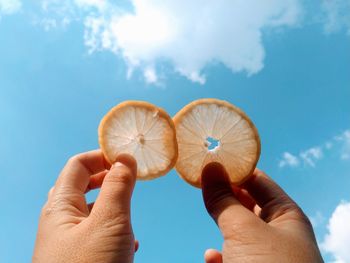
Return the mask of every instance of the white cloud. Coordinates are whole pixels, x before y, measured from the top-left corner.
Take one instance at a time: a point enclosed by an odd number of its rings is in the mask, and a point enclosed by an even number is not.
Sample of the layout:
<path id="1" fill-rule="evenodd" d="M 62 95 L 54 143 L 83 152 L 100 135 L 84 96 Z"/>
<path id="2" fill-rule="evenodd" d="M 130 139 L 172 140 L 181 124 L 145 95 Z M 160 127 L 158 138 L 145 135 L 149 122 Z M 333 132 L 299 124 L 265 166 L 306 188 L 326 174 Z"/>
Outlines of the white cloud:
<path id="1" fill-rule="evenodd" d="M 49 31 L 50 30 L 57 27 L 57 20 L 48 18 L 45 18 L 40 21 L 41 24 L 45 30 L 45 31 Z"/>
<path id="2" fill-rule="evenodd" d="M 288 166 L 289 167 L 296 167 L 301 166 L 299 165 L 303 163 L 306 167 L 307 166 L 315 167 L 317 161 L 321 159 L 323 156 L 323 152 L 322 148 L 317 146 L 318 147 L 313 147 L 308 149 L 301 152 L 297 155 L 293 155 L 292 153 L 288 152 L 284 152 L 282 156 L 282 158 L 279 162 L 279 167 L 283 168 L 284 167 Z"/>
<path id="3" fill-rule="evenodd" d="M 42 8 L 47 15 L 40 23 L 47 30 L 60 26 L 64 26 L 74 21 L 83 21 L 85 30 L 84 37 L 85 43 L 90 52 L 108 50 L 123 58 L 128 66 L 128 78 L 133 72 L 141 70 L 146 82 L 155 84 L 165 77 L 162 71 L 162 63 L 166 63 L 172 67 L 175 72 L 199 84 L 205 84 L 206 80 L 205 69 L 208 65 L 223 64 L 233 72 L 242 72 L 248 75 L 256 74 L 264 68 L 265 50 L 263 44 L 263 34 L 267 31 L 273 31 L 280 32 L 280 28 L 292 27 L 298 25 L 302 14 L 301 0 L 268 0 L 264 1 L 256 0 L 247 1 L 241 0 L 224 0 L 210 1 L 194 0 L 190 1 L 180 0 L 129 0 L 130 7 L 121 6 L 120 2 L 109 0 L 42 0 Z M 345 28 L 350 33 L 350 0 L 321 0 L 325 32 L 331 33 Z M 20 0 L 0 0 L 5 3 L 16 2 Z M 343 159 L 349 159 L 350 155 L 345 154 Z M 330 143 L 327 147 L 331 148 Z"/>
<path id="4" fill-rule="evenodd" d="M 326 33 L 331 33 L 336 32 L 345 28 L 347 31 L 349 35 L 350 33 L 350 0 L 323 0 L 322 3 L 322 7 L 324 14 L 324 29 Z"/>
<path id="5" fill-rule="evenodd" d="M 315 162 L 323 157 L 323 153 L 321 147 L 314 147 L 300 153 L 300 158 L 308 165 L 315 167 Z"/>
<path id="6" fill-rule="evenodd" d="M 99 9 L 100 10 L 104 10 L 105 7 L 106 9 L 107 4 L 107 0 L 74 0 L 75 3 L 78 7 L 85 8 L 95 7 Z"/>
<path id="7" fill-rule="evenodd" d="M 51 20 L 55 20 L 57 27 L 61 26 L 65 26 L 74 21 L 79 21 L 81 22 L 91 15 L 104 15 L 108 10 L 111 6 L 107 0 L 40 0 L 41 9 L 41 13 L 38 19 Z M 43 24 L 42 22 L 37 24 Z"/>
<path id="8" fill-rule="evenodd" d="M 350 159 L 350 130 L 346 130 L 342 135 L 341 141 L 343 142 L 342 149 L 341 157 L 343 160 L 347 160 Z"/>
<path id="9" fill-rule="evenodd" d="M 335 152 L 341 160 L 350 160 L 350 129 L 339 134 L 328 140 L 324 143 L 314 147 L 304 150 L 302 150 L 299 154 L 295 155 L 289 152 L 284 152 L 281 159 L 277 165 L 282 168 L 287 166 L 292 167 L 298 167 L 302 163 L 307 166 L 315 167 L 317 162 L 323 158 L 325 154 L 331 151 Z"/>
<path id="10" fill-rule="evenodd" d="M 299 164 L 300 162 L 298 157 L 288 152 L 285 152 L 284 151 L 282 160 L 280 160 L 279 165 L 279 167 L 290 166 L 290 167 L 294 167 L 299 166 Z"/>
<path id="11" fill-rule="evenodd" d="M 346 160 L 350 159 L 350 129 L 348 130 L 346 130 L 342 133 L 338 135 L 334 136 L 333 140 L 339 144 L 341 145 L 341 158 L 342 160 Z"/>
<path id="12" fill-rule="evenodd" d="M 144 76 L 147 83 L 156 83 L 158 82 L 158 78 L 156 73 L 153 67 L 149 67 L 144 70 Z"/>
<path id="13" fill-rule="evenodd" d="M 77 9 L 75 4 L 69 0 L 64 1 L 58 0 L 41 0 L 41 9 L 42 13 L 33 19 L 34 24 L 40 25 L 47 31 L 61 27 L 65 27 L 69 25 L 73 21 L 77 20 L 79 16 L 77 13 Z"/>
<path id="14" fill-rule="evenodd" d="M 257 0 L 219 0 L 215 1 L 205 0 L 130 0 L 122 2 L 109 0 L 41 0 L 42 9 L 47 16 L 37 23 L 42 25 L 47 30 L 61 26 L 65 26 L 74 21 L 83 21 L 85 26 L 84 41 L 90 52 L 105 50 L 111 51 L 124 59 L 128 67 L 128 77 L 137 70 L 141 70 L 146 81 L 150 83 L 156 83 L 161 79 L 158 75 L 164 76 L 161 63 L 165 62 L 173 67 L 174 71 L 195 82 L 202 84 L 206 83 L 205 67 L 215 64 L 223 64 L 233 72 L 242 72 L 248 75 L 256 74 L 264 68 L 265 50 L 263 44 L 263 34 L 267 31 L 273 31 L 280 32 L 281 28 L 292 27 L 299 24 L 303 12 L 300 0 L 267 0 L 263 1 Z M 323 12 L 322 16 L 325 32 L 330 33 L 346 28 L 350 35 L 350 0 L 321 0 L 321 5 Z M 20 3 L 19 0 L 0 0 L 0 9 L 2 3 Z M 125 7 L 126 2 L 132 6 Z M 347 154 L 344 159 L 350 158 Z"/>
<path id="15" fill-rule="evenodd" d="M 22 5 L 20 1 L 18 0 L 0 0 L 0 17 L 2 14 L 7 15 L 15 13 L 20 10 Z"/>
<path id="16" fill-rule="evenodd" d="M 350 241 L 350 202 L 341 202 L 336 208 L 328 222 L 328 232 L 323 241 L 321 247 L 324 251 L 332 254 L 337 263 L 346 263 L 350 262 L 350 251 L 349 247 Z"/>
<path id="17" fill-rule="evenodd" d="M 153 84 L 159 81 L 159 75 L 164 75 L 162 71 L 162 63 L 169 65 L 179 74 L 195 82 L 202 84 L 206 83 L 206 77 L 203 71 L 205 67 L 214 63 L 221 63 L 227 67 L 233 72 L 244 72 L 249 75 L 259 72 L 264 66 L 265 52 L 262 41 L 264 31 L 294 26 L 298 25 L 301 14 L 300 0 L 268 0 L 264 1 L 256 0 L 247 1 L 243 0 L 234 1 L 230 0 L 207 1 L 197 0 L 188 1 L 182 0 L 130 0 L 134 10 L 123 10 L 114 1 L 92 0 L 44 0 L 43 10 L 49 10 L 56 9 L 66 19 L 75 20 L 78 16 L 83 17 L 85 28 L 84 40 L 90 51 L 108 50 L 124 58 L 129 68 L 129 76 L 137 70 L 141 70 L 146 81 Z"/>

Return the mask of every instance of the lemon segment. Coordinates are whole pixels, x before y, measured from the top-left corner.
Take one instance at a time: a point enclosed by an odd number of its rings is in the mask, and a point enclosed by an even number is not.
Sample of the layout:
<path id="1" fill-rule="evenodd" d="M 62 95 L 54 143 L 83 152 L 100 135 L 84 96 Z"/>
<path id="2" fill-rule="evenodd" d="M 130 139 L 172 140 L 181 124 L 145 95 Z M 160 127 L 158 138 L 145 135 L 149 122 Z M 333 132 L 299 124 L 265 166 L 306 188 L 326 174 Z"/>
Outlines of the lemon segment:
<path id="1" fill-rule="evenodd" d="M 230 180 L 233 184 L 240 184 L 253 172 L 260 154 L 260 140 L 257 130 L 251 121 L 243 111 L 229 103 L 225 101 L 214 99 L 200 99 L 189 104 L 177 113 L 173 119 L 175 124 L 178 143 L 178 159 L 175 167 L 181 177 L 195 187 L 201 187 L 201 173 L 206 164 L 213 162 L 218 162 L 222 164 L 228 173 Z M 211 146 L 214 142 L 216 146 Z"/>
<path id="2" fill-rule="evenodd" d="M 155 178 L 166 174 L 174 165 L 176 161 L 178 152 L 174 125 L 169 115 L 163 110 L 150 103 L 139 101 L 126 101 L 116 106 L 108 112 L 102 120 L 99 127 L 99 144 L 107 160 L 112 164 L 118 155 L 124 153 L 132 155 L 136 159 L 138 168 L 137 174 L 137 178 L 141 180 L 146 180 Z"/>

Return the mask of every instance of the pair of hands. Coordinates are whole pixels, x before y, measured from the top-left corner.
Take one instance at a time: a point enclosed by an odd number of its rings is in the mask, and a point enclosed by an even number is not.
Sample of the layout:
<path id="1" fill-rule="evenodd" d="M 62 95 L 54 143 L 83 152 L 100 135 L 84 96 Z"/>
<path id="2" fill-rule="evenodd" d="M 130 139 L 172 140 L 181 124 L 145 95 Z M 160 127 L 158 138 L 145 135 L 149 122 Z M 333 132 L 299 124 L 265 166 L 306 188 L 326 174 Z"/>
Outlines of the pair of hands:
<path id="1" fill-rule="evenodd" d="M 136 179 L 137 164 L 133 158 L 127 155 L 119 155 L 116 162 L 111 168 L 106 162 L 101 151 L 96 150 L 76 155 L 70 159 L 61 173 L 54 187 L 50 190 L 47 201 L 42 210 L 33 258 L 33 263 L 80 262 L 128 263 L 133 262 L 134 254 L 138 247 L 138 242 L 134 238 L 130 217 L 130 202 Z M 323 262 L 314 235 L 312 227 L 308 219 L 294 201 L 274 182 L 262 172 L 256 169 L 253 176 L 239 188 L 230 186 L 225 170 L 220 164 L 212 163 L 205 167 L 202 174 L 202 183 L 203 197 L 207 210 L 216 222 L 220 229 L 224 239 L 222 253 L 212 249 L 207 250 L 204 257 L 206 263 L 261 262 L 316 262 Z M 98 198 L 94 204 L 86 204 L 85 193 L 95 188 L 101 188 Z"/>

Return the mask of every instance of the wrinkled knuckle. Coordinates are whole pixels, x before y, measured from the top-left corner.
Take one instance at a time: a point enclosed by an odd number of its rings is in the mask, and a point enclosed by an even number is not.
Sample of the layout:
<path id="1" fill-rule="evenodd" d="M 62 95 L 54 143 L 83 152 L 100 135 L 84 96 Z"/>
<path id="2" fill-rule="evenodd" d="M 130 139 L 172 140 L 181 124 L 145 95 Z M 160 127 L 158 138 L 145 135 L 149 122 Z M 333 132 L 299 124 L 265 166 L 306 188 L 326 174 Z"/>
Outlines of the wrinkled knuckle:
<path id="1" fill-rule="evenodd" d="M 280 198 L 274 198 L 269 201 L 264 207 L 261 212 L 261 215 L 262 219 L 268 222 L 271 221 L 280 216 L 288 213 L 291 216 L 298 220 L 304 215 L 303 211 L 301 209 L 296 203 L 286 196 L 284 196 Z"/>
<path id="2" fill-rule="evenodd" d="M 98 210 L 97 210 L 90 214 L 90 217 L 93 222 L 97 223 L 102 226 L 110 228 L 114 226 L 126 226 L 130 225 L 130 217 L 128 212 L 118 211 L 118 213 L 117 213 L 112 209 L 107 208 L 102 211 Z"/>
<path id="3" fill-rule="evenodd" d="M 92 211 L 89 216 L 92 222 L 98 222 L 102 221 L 103 216 L 104 217 L 102 213 L 98 210 L 92 210 Z"/>
<path id="4" fill-rule="evenodd" d="M 300 217 L 301 220 L 308 228 L 313 229 L 313 226 L 309 218 L 304 214 Z"/>
<path id="5" fill-rule="evenodd" d="M 52 216 L 54 214 L 55 210 L 50 203 L 46 202 L 48 203 L 45 203 L 41 210 L 41 217 L 44 218 L 48 218 Z"/>
<path id="6" fill-rule="evenodd" d="M 55 195 L 48 199 L 48 200 L 43 207 L 41 211 L 41 215 L 44 217 L 51 217 L 51 216 L 56 214 L 59 212 L 67 209 L 67 204 L 69 208 L 69 201 L 67 201 L 63 192 L 59 191 L 56 192 Z M 73 200 L 74 200 L 74 196 L 71 196 L 70 199 Z"/>
<path id="7" fill-rule="evenodd" d="M 296 217 L 301 219 L 303 218 L 307 219 L 307 218 L 304 213 L 302 209 L 293 201 L 288 200 L 290 201 L 288 202 L 286 202 L 285 209 L 288 212 L 295 215 Z"/>
<path id="8" fill-rule="evenodd" d="M 248 220 L 237 220 L 233 221 L 221 222 L 222 229 L 226 229 L 222 232 L 224 240 L 228 240 L 233 241 L 237 244 L 235 245 L 240 245 L 244 244 L 246 245 L 251 243 L 260 235 L 257 235 L 257 225 L 256 220 L 253 216 L 251 220 L 247 219 Z"/>
<path id="9" fill-rule="evenodd" d="M 215 191 L 211 192 L 209 196 L 206 197 L 205 204 L 206 208 L 210 214 L 215 216 L 215 215 L 219 213 L 226 207 L 229 200 L 232 196 L 232 192 L 227 190 L 228 189 L 215 189 Z"/>
<path id="10" fill-rule="evenodd" d="M 311 221 L 309 217 L 303 212 L 302 215 L 302 217 L 304 221 L 309 227 L 313 228 L 312 222 Z"/>
<path id="11" fill-rule="evenodd" d="M 305 226 L 306 226 L 312 229 L 313 228 L 312 224 L 310 220 L 303 211 L 296 203 L 294 209 L 291 213 L 294 213 L 295 218 L 299 221 L 305 224 Z"/>
<path id="12" fill-rule="evenodd" d="M 112 213 L 109 217 L 107 215 L 107 218 L 109 218 L 108 223 L 109 221 L 112 226 L 114 225 L 129 226 L 130 224 L 130 217 L 128 213 L 120 212 L 116 215 Z"/>
<path id="13" fill-rule="evenodd" d="M 128 184 L 132 183 L 132 177 L 130 171 L 126 169 L 119 169 L 117 173 L 113 172 L 112 172 L 109 177 L 108 175 L 105 179 L 106 182 L 111 183 L 119 184 L 123 184 L 130 185 Z"/>

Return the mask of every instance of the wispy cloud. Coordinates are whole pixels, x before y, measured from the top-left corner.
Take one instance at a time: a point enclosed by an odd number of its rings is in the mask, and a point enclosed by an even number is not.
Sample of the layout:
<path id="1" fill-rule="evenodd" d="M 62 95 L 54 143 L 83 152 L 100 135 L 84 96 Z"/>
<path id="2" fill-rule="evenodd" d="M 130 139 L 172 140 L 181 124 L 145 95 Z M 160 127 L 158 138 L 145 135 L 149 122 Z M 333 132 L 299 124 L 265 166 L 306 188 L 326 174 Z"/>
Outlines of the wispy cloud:
<path id="1" fill-rule="evenodd" d="M 9 15 L 15 13 L 20 10 L 22 5 L 20 1 L 18 0 L 0 0 L 0 18 L 2 14 L 3 15 Z"/>
<path id="2" fill-rule="evenodd" d="M 349 35 L 350 33 L 350 0 L 323 0 L 322 3 L 322 9 L 324 13 L 324 29 L 326 33 L 331 33 L 339 31 L 345 29 Z"/>
<path id="3" fill-rule="evenodd" d="M 60 27 L 64 27 L 68 26 L 71 22 L 84 22 L 87 17 L 101 15 L 108 11 L 110 5 L 108 1 L 102 0 L 42 0 L 38 3 L 40 3 L 41 11 L 34 20 L 34 24 L 38 24 L 43 26 L 45 30 L 51 30 Z"/>
<path id="4" fill-rule="evenodd" d="M 344 133 L 338 136 L 335 136 L 334 140 L 341 143 L 342 144 L 341 153 L 341 159 L 346 160 L 350 159 L 350 130 L 346 130 Z"/>
<path id="5" fill-rule="evenodd" d="M 104 0 L 74 0 L 74 1 L 78 7 L 85 8 L 95 7 L 102 11 L 107 7 L 108 3 L 108 1 Z"/>
<path id="6" fill-rule="evenodd" d="M 299 25 L 303 11 L 301 0 L 288 0 L 284 1 L 270 0 L 262 2 L 258 0 L 246 1 L 228 1 L 224 0 L 212 1 L 193 0 L 189 2 L 184 0 L 127 0 L 123 1 L 101 0 L 41 0 L 41 14 L 35 19 L 34 23 L 39 24 L 47 31 L 60 27 L 65 27 L 75 21 L 81 22 L 84 26 L 84 41 L 90 52 L 105 50 L 110 51 L 123 58 L 128 67 L 128 77 L 132 76 L 135 71 L 140 71 L 147 83 L 161 83 L 167 78 L 163 68 L 171 69 L 194 82 L 205 84 L 207 77 L 204 71 L 206 67 L 215 64 L 223 64 L 233 72 L 243 72 L 249 76 L 257 73 L 264 68 L 265 51 L 263 43 L 263 36 L 266 31 L 281 31 L 280 29 Z M 350 0 L 321 0 L 321 6 L 323 13 L 322 17 L 326 34 L 345 29 L 350 35 Z M 0 15 L 16 13 L 21 7 L 21 0 L 0 0 Z M 128 8 L 123 5 L 129 3 Z"/>
<path id="7" fill-rule="evenodd" d="M 350 202 L 346 202 L 342 201 L 336 208 L 328 222 L 328 232 L 321 244 L 321 249 L 326 252 L 332 254 L 337 263 L 345 263 L 350 262 L 350 252 L 349 248 L 350 240 L 350 224 L 349 226 L 350 218 Z"/>
<path id="8" fill-rule="evenodd" d="M 335 136 L 326 142 L 316 146 L 300 151 L 297 155 L 287 151 L 283 153 L 281 158 L 279 161 L 278 166 L 282 168 L 283 167 L 297 167 L 302 164 L 306 166 L 315 167 L 317 162 L 322 159 L 327 152 L 332 151 L 338 151 L 341 160 L 346 160 L 350 159 L 350 130 L 346 130 L 340 134 Z"/>
<path id="9" fill-rule="evenodd" d="M 136 71 L 141 71 L 146 81 L 152 83 L 161 82 L 165 75 L 162 71 L 162 63 L 166 63 L 172 67 L 174 71 L 197 83 L 204 84 L 206 80 L 206 76 L 203 70 L 212 63 L 222 63 L 234 72 L 244 72 L 249 75 L 259 72 L 264 66 L 265 51 L 262 41 L 264 31 L 294 26 L 298 24 L 301 11 L 300 0 L 288 0 L 284 1 L 268 0 L 263 3 L 259 0 L 245 1 L 205 1 L 195 0 L 191 1 L 177 0 L 131 0 L 132 10 L 122 10 L 115 2 L 96 0 L 73 0 L 67 1 L 45 0 L 43 7 L 47 10 L 57 9 L 67 20 L 74 19 L 84 11 L 85 32 L 84 39 L 91 52 L 102 50 L 107 50 L 115 53 L 124 59 L 129 68 L 128 73 L 129 77 Z"/>
<path id="10" fill-rule="evenodd" d="M 313 167 L 315 166 L 315 163 L 323 157 L 323 152 L 321 148 L 322 147 L 312 147 L 314 148 L 307 149 L 307 150 L 300 153 L 300 157 L 304 162 L 306 164 Z"/>
<path id="11" fill-rule="evenodd" d="M 221 62 L 234 72 L 239 72 L 243 71 L 250 75 L 259 72 L 263 67 L 265 53 L 262 42 L 262 29 L 296 25 L 298 20 L 299 10 L 298 1 L 269 1 L 263 4 L 257 0 L 249 3 L 242 1 L 225 1 L 205 2 L 198 0 L 187 2 L 185 6 L 183 1 L 133 0 L 134 12 L 123 15 L 113 15 L 109 20 L 105 20 L 100 31 L 93 35 L 94 39 L 100 39 L 96 46 L 89 46 L 93 49 L 107 49 L 122 55 L 131 70 L 138 69 L 144 71 L 145 79 L 152 82 L 159 77 L 147 78 L 150 68 L 153 76 L 158 76 L 157 62 L 166 61 L 171 63 L 175 71 L 193 81 L 204 85 L 206 78 L 203 72 L 204 67 L 213 62 Z M 111 45 L 104 45 L 107 41 Z M 87 26 L 86 30 L 91 30 Z"/>
<path id="12" fill-rule="evenodd" d="M 284 151 L 283 156 L 279 163 L 279 167 L 290 166 L 290 167 L 294 167 L 299 166 L 300 162 L 298 157 L 288 152 L 285 152 Z"/>
<path id="13" fill-rule="evenodd" d="M 320 146 L 316 146 L 302 151 L 297 155 L 293 155 L 292 153 L 288 152 L 284 152 L 278 164 L 281 168 L 286 166 L 293 167 L 297 167 L 303 164 L 307 166 L 315 167 L 317 161 L 323 158 L 323 150 Z"/>

